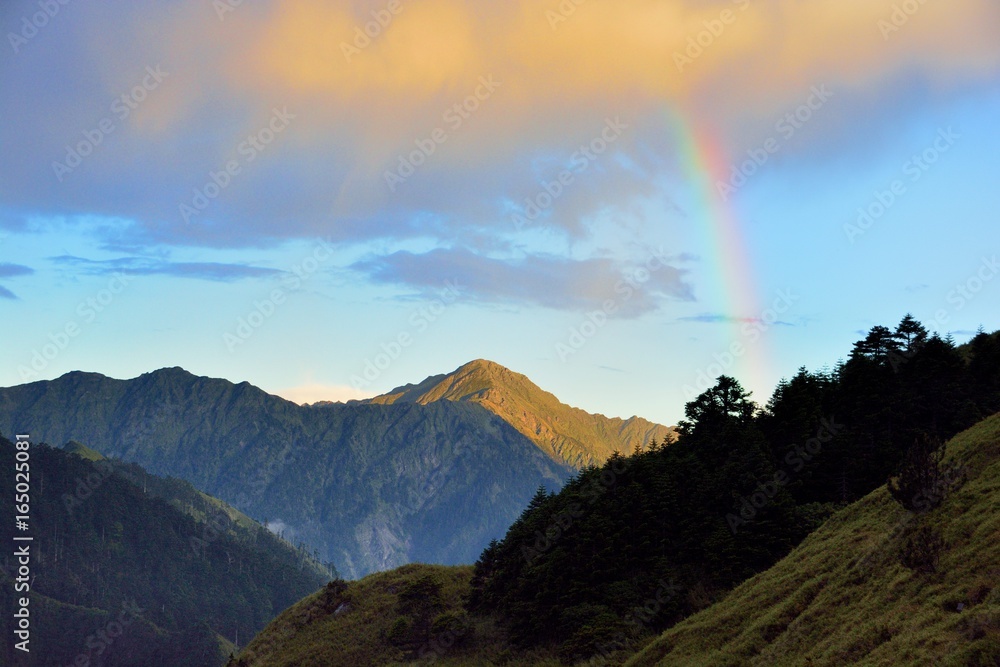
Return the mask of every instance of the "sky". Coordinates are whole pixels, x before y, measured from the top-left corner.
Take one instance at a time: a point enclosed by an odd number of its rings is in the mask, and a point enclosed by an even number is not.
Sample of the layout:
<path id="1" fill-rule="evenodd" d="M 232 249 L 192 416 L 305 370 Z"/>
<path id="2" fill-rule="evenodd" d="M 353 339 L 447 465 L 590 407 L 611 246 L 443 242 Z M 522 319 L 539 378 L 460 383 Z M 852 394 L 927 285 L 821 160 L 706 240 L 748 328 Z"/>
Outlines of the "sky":
<path id="1" fill-rule="evenodd" d="M 894 325 L 907 313 L 960 342 L 1000 326 L 1000 187 L 1000 5 L 993 0 L 509 0 L 391 0 L 319 2 L 11 0 L 0 8 L 0 313 L 0 387 L 86 370 L 124 379 L 167 366 L 252 384 L 295 401 L 360 399 L 485 357 L 520 372 L 571 405 L 611 416 L 640 416 L 670 425 L 683 417 L 683 405 L 724 373 L 735 376 L 761 404 L 797 367 L 830 368 L 875 324 Z"/>

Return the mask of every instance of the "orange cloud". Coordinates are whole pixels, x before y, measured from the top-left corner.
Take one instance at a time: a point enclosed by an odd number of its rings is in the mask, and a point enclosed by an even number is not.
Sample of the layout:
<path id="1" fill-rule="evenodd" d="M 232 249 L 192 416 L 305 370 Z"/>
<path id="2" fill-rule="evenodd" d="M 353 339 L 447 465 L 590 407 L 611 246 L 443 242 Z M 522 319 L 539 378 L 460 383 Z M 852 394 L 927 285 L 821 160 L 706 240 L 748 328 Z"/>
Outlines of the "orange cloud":
<path id="1" fill-rule="evenodd" d="M 244 4 L 220 21 L 203 6 L 180 9 L 165 28 L 160 18 L 136 29 L 144 59 L 170 63 L 178 73 L 134 119 L 138 130 L 162 133 L 220 103 L 239 111 L 232 123 L 233 142 L 265 120 L 274 106 L 288 106 L 297 115 L 295 132 L 284 141 L 321 146 L 341 164 L 341 200 L 354 202 L 346 209 L 371 210 L 389 195 L 381 176 L 415 142 L 443 125 L 442 114 L 474 91 L 480 77 L 492 75 L 503 85 L 434 157 L 435 168 L 465 168 L 521 154 L 529 146 L 567 147 L 590 136 L 608 116 L 632 121 L 665 108 L 678 108 L 713 125 L 721 138 L 768 125 L 817 84 L 878 96 L 902 77 L 942 90 L 1000 75 L 1000 3 L 991 0 L 679 0 L 513 0 L 504 4 L 456 0 L 370 0 L 362 3 L 299 0 L 263 6 Z M 912 14 L 893 15 L 900 6 L 917 8 Z M 372 11 L 381 12 L 384 25 L 373 23 Z M 120 90 L 128 80 L 109 83 L 109 90 Z M 368 23 L 370 35 L 356 41 Z M 226 160 L 225 144 L 217 160 Z"/>
<path id="2" fill-rule="evenodd" d="M 1000 57 L 1000 41 L 995 40 L 1000 8 L 989 0 L 959 0 L 948 3 L 909 1 L 919 9 L 887 37 L 878 21 L 890 21 L 898 0 L 734 0 L 730 2 L 639 0 L 564 2 L 526 0 L 498 9 L 484 9 L 464 0 L 399 1 L 399 13 L 359 52 L 345 58 L 343 44 L 351 46 L 358 28 L 373 20 L 370 15 L 316 0 L 280 4 L 258 28 L 249 51 L 233 54 L 234 85 L 273 88 L 300 94 L 326 94 L 344 102 L 368 98 L 412 104 L 449 90 L 456 93 L 486 72 L 508 79 L 521 101 L 544 105 L 623 93 L 660 100 L 687 95 L 722 81 L 737 84 L 736 92 L 753 98 L 755 89 L 771 92 L 826 76 L 863 85 L 902 68 L 918 68 L 937 78 L 965 72 L 996 71 Z M 679 69 L 676 54 L 684 54 L 691 38 L 703 44 L 691 63 Z"/>

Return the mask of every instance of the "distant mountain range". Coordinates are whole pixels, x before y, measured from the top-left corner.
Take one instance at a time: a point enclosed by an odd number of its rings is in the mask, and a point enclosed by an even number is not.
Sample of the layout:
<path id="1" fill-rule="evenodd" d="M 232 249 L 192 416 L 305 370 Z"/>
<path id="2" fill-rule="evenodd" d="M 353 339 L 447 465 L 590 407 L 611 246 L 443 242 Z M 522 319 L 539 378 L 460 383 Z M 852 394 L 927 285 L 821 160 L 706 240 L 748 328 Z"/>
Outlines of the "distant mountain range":
<path id="1" fill-rule="evenodd" d="M 654 437 L 662 440 L 671 430 L 636 418 L 625 421 L 596 416 L 565 406 L 521 376 L 490 362 L 479 361 L 367 402 L 300 406 L 243 383 L 195 376 L 179 368 L 164 369 L 125 381 L 76 371 L 55 379 L 0 390 L 0 433 L 30 432 L 36 440 L 58 443 L 77 440 L 108 455 L 141 465 L 153 473 L 178 477 L 227 502 L 291 540 L 317 548 L 322 561 L 331 561 L 348 578 L 416 561 L 452 564 L 473 562 L 490 540 L 502 536 L 540 485 L 554 490 L 583 465 L 604 460 L 613 449 L 628 451 Z"/>

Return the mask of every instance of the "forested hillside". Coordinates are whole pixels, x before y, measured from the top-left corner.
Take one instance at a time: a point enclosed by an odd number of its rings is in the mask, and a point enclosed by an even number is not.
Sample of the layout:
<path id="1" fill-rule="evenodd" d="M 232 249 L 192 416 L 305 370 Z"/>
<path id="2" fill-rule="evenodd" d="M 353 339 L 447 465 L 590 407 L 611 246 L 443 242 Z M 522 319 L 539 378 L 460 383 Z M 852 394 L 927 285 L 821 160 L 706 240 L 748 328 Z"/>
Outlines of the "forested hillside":
<path id="1" fill-rule="evenodd" d="M 605 466 L 583 470 L 557 495 L 541 490 L 502 540 L 490 545 L 476 564 L 470 610 L 499 614 L 515 646 L 556 646 L 566 660 L 624 649 L 710 604 L 738 583 L 774 564 L 838 508 L 871 492 L 897 472 L 907 451 L 919 441 L 942 441 L 1000 409 L 1000 337 L 981 334 L 963 348 L 928 332 L 909 316 L 894 329 L 877 326 L 852 348 L 849 358 L 830 372 L 801 371 L 778 387 L 767 404 L 760 409 L 734 379 L 727 377 L 687 405 L 678 443 L 611 459 Z"/>
<path id="2" fill-rule="evenodd" d="M 198 492 L 184 482 L 153 477 L 137 466 L 105 461 L 95 452 L 74 444 L 69 452 L 34 443 L 30 449 L 31 604 L 33 665 L 80 665 L 83 657 L 105 667 L 143 664 L 200 667 L 215 667 L 225 660 L 234 642 L 245 642 L 289 604 L 318 588 L 329 578 L 319 564 L 225 504 Z M 12 617 L 16 560 L 9 549 L 2 558 L 0 596 L 5 628 Z M 14 470 L 14 445 L 0 437 L 0 466 Z M 14 498 L 14 476 L 0 476 L 0 496 Z M 0 539 L 12 545 L 13 521 L 0 527 Z M 111 636 L 99 634 L 113 622 Z M 12 651 L 12 642 L 4 641 L 4 651 Z"/>

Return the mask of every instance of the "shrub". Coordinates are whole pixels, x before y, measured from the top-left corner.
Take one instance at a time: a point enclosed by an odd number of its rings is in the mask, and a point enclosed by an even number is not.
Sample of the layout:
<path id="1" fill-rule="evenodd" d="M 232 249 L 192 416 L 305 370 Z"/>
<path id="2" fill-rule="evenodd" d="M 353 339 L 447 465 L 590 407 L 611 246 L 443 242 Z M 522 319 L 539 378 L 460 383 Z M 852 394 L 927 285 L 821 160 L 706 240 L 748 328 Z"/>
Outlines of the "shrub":
<path id="1" fill-rule="evenodd" d="M 946 546 L 940 533 L 932 527 L 924 525 L 918 528 L 905 537 L 900 547 L 899 554 L 899 561 L 903 566 L 920 573 L 936 573 L 940 555 Z"/>
<path id="2" fill-rule="evenodd" d="M 928 512 L 943 503 L 948 484 L 940 466 L 944 455 L 944 442 L 939 438 L 922 433 L 917 435 L 913 444 L 907 452 L 897 477 L 887 482 L 888 491 L 897 502 L 907 510 L 915 512 Z"/>

